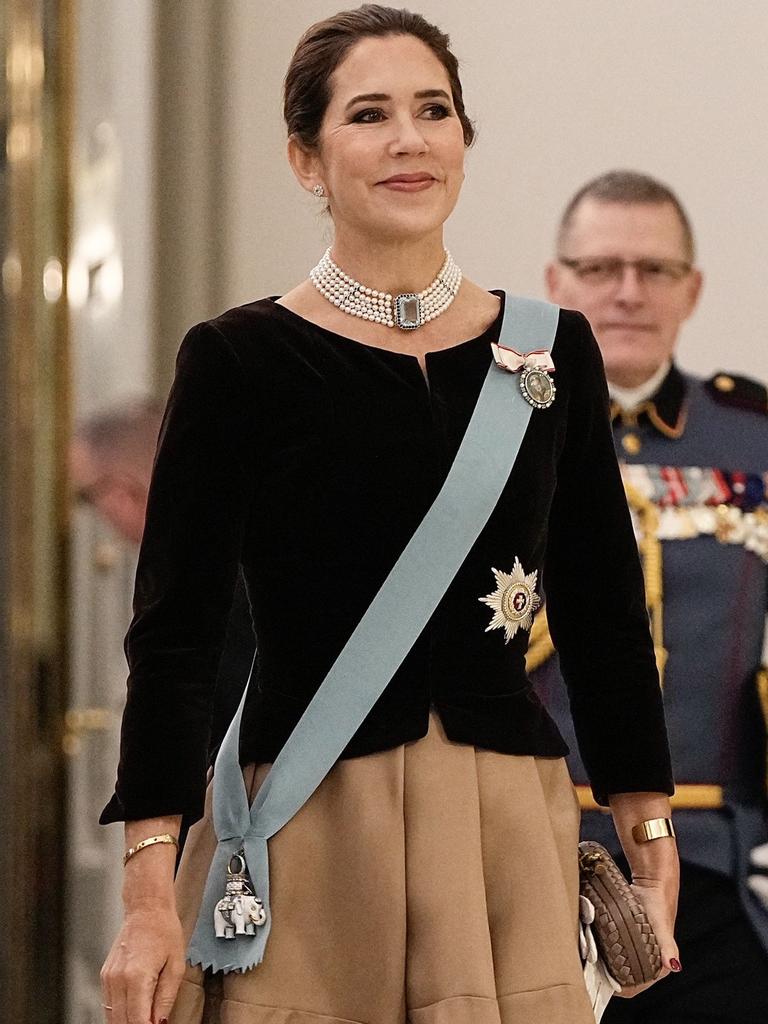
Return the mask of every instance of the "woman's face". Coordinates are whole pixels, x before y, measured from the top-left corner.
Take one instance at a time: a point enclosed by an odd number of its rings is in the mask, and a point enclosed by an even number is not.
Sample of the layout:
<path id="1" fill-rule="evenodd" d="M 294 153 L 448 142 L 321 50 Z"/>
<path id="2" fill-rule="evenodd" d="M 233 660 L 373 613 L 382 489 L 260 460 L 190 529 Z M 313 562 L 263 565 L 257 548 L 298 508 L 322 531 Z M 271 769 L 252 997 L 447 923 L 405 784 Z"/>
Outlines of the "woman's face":
<path id="1" fill-rule="evenodd" d="M 453 105 L 449 79 L 442 64 L 425 44 L 411 35 L 364 39 L 357 43 L 331 77 L 331 99 L 323 121 L 316 161 L 316 179 L 324 184 L 337 234 L 345 230 L 382 239 L 419 238 L 441 228 L 456 203 L 464 176 L 464 143 L 462 127 Z"/>

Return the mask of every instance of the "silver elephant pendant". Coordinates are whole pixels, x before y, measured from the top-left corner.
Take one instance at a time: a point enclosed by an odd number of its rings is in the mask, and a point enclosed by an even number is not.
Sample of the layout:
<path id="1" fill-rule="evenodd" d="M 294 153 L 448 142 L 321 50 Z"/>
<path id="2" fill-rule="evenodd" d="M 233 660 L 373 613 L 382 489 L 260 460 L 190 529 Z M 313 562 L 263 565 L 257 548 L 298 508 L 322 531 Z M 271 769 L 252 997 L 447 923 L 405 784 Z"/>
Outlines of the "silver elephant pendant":
<path id="1" fill-rule="evenodd" d="M 257 928 L 266 922 L 266 913 L 262 901 L 253 891 L 246 870 L 244 851 L 240 852 L 229 859 L 227 867 L 226 895 L 217 902 L 214 912 L 214 925 L 217 938 L 233 939 L 238 935 L 254 935 Z"/>

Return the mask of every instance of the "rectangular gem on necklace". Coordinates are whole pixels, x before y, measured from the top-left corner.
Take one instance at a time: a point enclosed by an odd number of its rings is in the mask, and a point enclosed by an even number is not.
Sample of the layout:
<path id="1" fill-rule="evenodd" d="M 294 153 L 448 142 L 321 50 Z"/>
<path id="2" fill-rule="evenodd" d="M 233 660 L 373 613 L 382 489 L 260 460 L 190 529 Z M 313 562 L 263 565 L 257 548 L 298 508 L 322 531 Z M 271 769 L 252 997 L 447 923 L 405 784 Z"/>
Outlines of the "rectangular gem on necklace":
<path id="1" fill-rule="evenodd" d="M 411 293 L 406 293 L 396 296 L 396 318 L 397 326 L 402 329 L 414 329 L 420 326 L 421 308 L 421 303 L 418 295 Z"/>

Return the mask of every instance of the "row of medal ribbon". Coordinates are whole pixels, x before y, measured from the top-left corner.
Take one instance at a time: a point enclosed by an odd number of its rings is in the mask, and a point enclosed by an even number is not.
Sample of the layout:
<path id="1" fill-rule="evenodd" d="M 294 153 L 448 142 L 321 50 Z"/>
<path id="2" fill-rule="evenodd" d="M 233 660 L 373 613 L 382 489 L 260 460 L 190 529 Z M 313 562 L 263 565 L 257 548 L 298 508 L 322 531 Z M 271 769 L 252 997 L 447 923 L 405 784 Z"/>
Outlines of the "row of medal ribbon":
<path id="1" fill-rule="evenodd" d="M 625 481 L 656 505 L 663 507 L 670 506 L 731 505 L 748 512 L 768 503 L 768 473 L 754 474 L 693 466 L 689 467 L 676 467 L 637 464 L 631 465 L 623 464 L 622 471 Z"/>
<path id="2" fill-rule="evenodd" d="M 689 539 L 701 536 L 713 536 L 722 543 L 742 545 L 768 563 L 768 474 L 761 475 L 699 467 L 666 467 L 651 465 L 624 465 L 622 471 L 623 481 L 657 508 L 658 520 L 655 536 L 660 540 Z M 637 532 L 643 532 L 637 514 L 633 512 Z"/>

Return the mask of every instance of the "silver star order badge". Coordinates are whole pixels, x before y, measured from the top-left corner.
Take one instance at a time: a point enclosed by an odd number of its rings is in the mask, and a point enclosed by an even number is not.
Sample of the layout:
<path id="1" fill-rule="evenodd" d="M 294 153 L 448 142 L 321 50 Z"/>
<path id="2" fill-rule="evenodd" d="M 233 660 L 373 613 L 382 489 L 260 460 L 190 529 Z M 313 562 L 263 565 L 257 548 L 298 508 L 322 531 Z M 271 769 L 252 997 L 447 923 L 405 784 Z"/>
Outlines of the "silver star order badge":
<path id="1" fill-rule="evenodd" d="M 518 629 L 530 630 L 533 622 L 533 614 L 542 602 L 535 591 L 537 576 L 537 570 L 526 575 L 518 558 L 516 557 L 512 573 L 506 573 L 493 568 L 497 586 L 496 591 L 477 600 L 492 608 L 495 614 L 485 632 L 504 627 L 506 644 L 516 635 Z"/>

